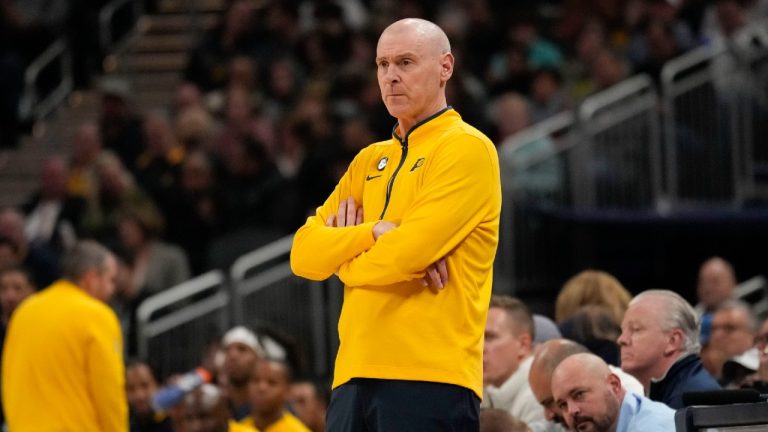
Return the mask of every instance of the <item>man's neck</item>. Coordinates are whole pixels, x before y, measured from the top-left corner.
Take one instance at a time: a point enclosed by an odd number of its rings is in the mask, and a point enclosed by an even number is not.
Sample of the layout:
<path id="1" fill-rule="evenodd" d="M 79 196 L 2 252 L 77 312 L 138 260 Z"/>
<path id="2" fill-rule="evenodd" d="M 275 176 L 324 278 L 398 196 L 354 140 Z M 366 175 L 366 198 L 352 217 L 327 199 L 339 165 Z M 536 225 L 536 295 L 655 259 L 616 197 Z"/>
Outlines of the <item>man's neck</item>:
<path id="1" fill-rule="evenodd" d="M 236 409 L 250 402 L 248 384 L 247 382 L 243 385 L 237 385 L 231 384 L 230 386 L 229 397 L 231 401 L 234 408 Z"/>
<path id="2" fill-rule="evenodd" d="M 254 421 L 254 424 L 259 431 L 264 431 L 270 426 L 278 421 L 283 417 L 284 413 L 281 409 L 280 411 L 271 413 L 252 413 L 251 415 Z"/>

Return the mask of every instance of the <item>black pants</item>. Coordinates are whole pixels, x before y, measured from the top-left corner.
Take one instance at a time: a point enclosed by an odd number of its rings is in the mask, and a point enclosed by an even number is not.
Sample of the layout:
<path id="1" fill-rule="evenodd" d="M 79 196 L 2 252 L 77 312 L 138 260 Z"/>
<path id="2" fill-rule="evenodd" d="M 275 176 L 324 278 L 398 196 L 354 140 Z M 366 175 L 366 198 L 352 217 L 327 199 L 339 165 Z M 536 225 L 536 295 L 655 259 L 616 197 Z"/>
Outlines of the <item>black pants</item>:
<path id="1" fill-rule="evenodd" d="M 356 378 L 340 386 L 333 390 L 326 420 L 328 432 L 427 432 L 436 431 L 475 432 L 479 431 L 479 398 L 469 389 L 455 385 L 430 382 Z"/>

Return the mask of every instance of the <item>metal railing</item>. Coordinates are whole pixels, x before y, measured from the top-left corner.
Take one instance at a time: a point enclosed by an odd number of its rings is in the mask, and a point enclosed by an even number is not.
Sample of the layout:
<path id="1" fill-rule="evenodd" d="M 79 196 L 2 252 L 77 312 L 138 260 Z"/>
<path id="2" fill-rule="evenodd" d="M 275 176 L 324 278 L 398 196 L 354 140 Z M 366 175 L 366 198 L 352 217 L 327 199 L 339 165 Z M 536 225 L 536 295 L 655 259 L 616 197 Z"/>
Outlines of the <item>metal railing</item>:
<path id="1" fill-rule="evenodd" d="M 26 68 L 24 75 L 24 90 L 22 98 L 19 104 L 19 113 L 21 119 L 40 119 L 52 112 L 66 97 L 74 87 L 71 54 L 65 39 L 61 38 L 54 42 L 30 64 Z M 53 89 L 47 89 L 47 94 L 41 94 L 39 88 L 43 83 L 40 76 L 46 76 L 45 83 L 50 83 L 53 77 L 51 68 L 58 65 L 57 84 Z"/>
<path id="2" fill-rule="evenodd" d="M 288 258 L 294 236 L 288 236 L 253 252 L 245 255 L 235 261 L 230 270 L 234 324 L 244 324 L 253 328 L 267 327 L 278 329 L 288 335 L 298 348 L 307 348 L 310 352 L 300 352 L 300 358 L 306 359 L 311 370 L 320 376 L 328 373 L 330 355 L 328 338 L 329 330 L 325 317 L 327 313 L 327 305 L 324 290 L 325 283 L 306 280 L 292 275 Z"/>
<path id="3" fill-rule="evenodd" d="M 198 365 L 207 346 L 218 339 L 230 324 L 229 310 L 230 295 L 226 287 L 226 277 L 221 271 L 213 270 L 148 298 L 142 302 L 137 311 L 137 319 L 138 353 L 141 358 L 153 360 L 153 364 L 160 375 L 183 372 Z"/>
<path id="4" fill-rule="evenodd" d="M 113 0 L 107 4 L 100 10 L 98 18 L 99 26 L 99 42 L 102 54 L 105 55 L 110 54 L 117 55 L 123 52 L 129 45 L 138 32 L 138 28 L 137 24 L 143 12 L 141 1 L 129 0 Z M 129 18 L 129 23 L 121 23 L 115 17 Z M 128 13 L 128 17 L 121 15 Z M 127 27 L 121 29 L 120 26 Z"/>

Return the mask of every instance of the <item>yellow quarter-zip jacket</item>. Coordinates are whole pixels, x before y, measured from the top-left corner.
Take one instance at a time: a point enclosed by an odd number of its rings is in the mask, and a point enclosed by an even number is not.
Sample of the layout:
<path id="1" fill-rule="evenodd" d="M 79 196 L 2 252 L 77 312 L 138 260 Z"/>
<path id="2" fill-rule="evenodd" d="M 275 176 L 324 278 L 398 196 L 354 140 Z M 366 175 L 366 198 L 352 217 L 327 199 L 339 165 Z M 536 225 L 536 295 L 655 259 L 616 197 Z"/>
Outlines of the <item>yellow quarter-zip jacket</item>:
<path id="1" fill-rule="evenodd" d="M 492 285 L 492 266 L 498 241 L 501 192 L 497 152 L 487 137 L 464 121 L 453 109 L 448 108 L 419 123 L 404 138 L 393 132 L 393 139 L 369 145 L 358 154 L 328 199 L 295 235 L 291 256 L 292 269 L 298 276 L 321 281 L 336 273 L 345 284 L 343 305 L 338 327 L 340 339 L 333 384 L 334 388 L 356 377 L 427 381 L 454 384 L 468 388 L 482 398 L 482 359 L 483 335 Z M 359 226 L 337 228 L 324 226 L 326 219 L 350 196 L 363 208 L 364 222 Z M 449 280 L 443 290 L 436 291 L 422 286 L 419 281 L 427 268 L 443 257 L 447 258 Z M 380 220 L 395 222 L 399 226 L 374 241 L 372 228 Z"/>
<path id="2" fill-rule="evenodd" d="M 122 354 L 123 346 L 118 320 L 111 308 L 66 280 L 60 280 L 22 303 L 11 317 L 3 351 L 2 374 L 2 396 L 9 431 L 20 432 L 56 431 L 67 432 L 128 432 L 128 409 L 125 393 Z"/>

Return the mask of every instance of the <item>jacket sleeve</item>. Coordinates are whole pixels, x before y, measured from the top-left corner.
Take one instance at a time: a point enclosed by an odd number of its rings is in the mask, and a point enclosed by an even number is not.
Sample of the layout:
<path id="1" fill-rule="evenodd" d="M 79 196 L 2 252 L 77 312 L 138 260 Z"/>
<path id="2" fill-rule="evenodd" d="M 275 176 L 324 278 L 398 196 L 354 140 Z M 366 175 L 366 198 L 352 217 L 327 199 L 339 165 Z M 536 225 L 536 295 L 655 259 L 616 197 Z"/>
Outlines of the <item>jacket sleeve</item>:
<path id="1" fill-rule="evenodd" d="M 315 215 L 309 217 L 306 222 L 297 232 L 294 237 L 290 256 L 291 268 L 296 275 L 313 280 L 324 280 L 337 272 L 341 264 L 350 260 L 372 246 L 374 242 L 372 231 L 373 226 L 376 222 L 368 222 L 357 226 L 337 228 L 325 226 L 325 222 L 330 215 L 336 213 L 341 202 L 352 196 L 358 205 L 362 205 L 362 180 L 356 184 L 354 182 L 361 153 L 352 163 L 324 204 L 317 209 Z"/>
<path id="2" fill-rule="evenodd" d="M 109 310 L 104 310 L 93 324 L 91 333 L 92 337 L 87 349 L 88 379 L 95 410 L 100 424 L 100 430 L 107 431 L 128 432 L 128 410 L 125 392 L 124 369 L 122 356 L 123 344 L 119 326 L 116 316 Z"/>
<path id="3" fill-rule="evenodd" d="M 489 243 L 495 247 L 498 237 L 498 217 L 501 205 L 500 181 L 497 155 L 492 147 L 476 137 L 469 136 L 461 141 L 444 144 L 434 155 L 423 180 L 423 186 L 398 227 L 380 237 L 370 249 L 351 260 L 343 263 L 339 270 L 339 277 L 348 286 L 382 286 L 424 277 L 426 267 L 447 255 L 483 223 L 495 224 L 495 229 L 489 229 L 487 233 Z"/>

